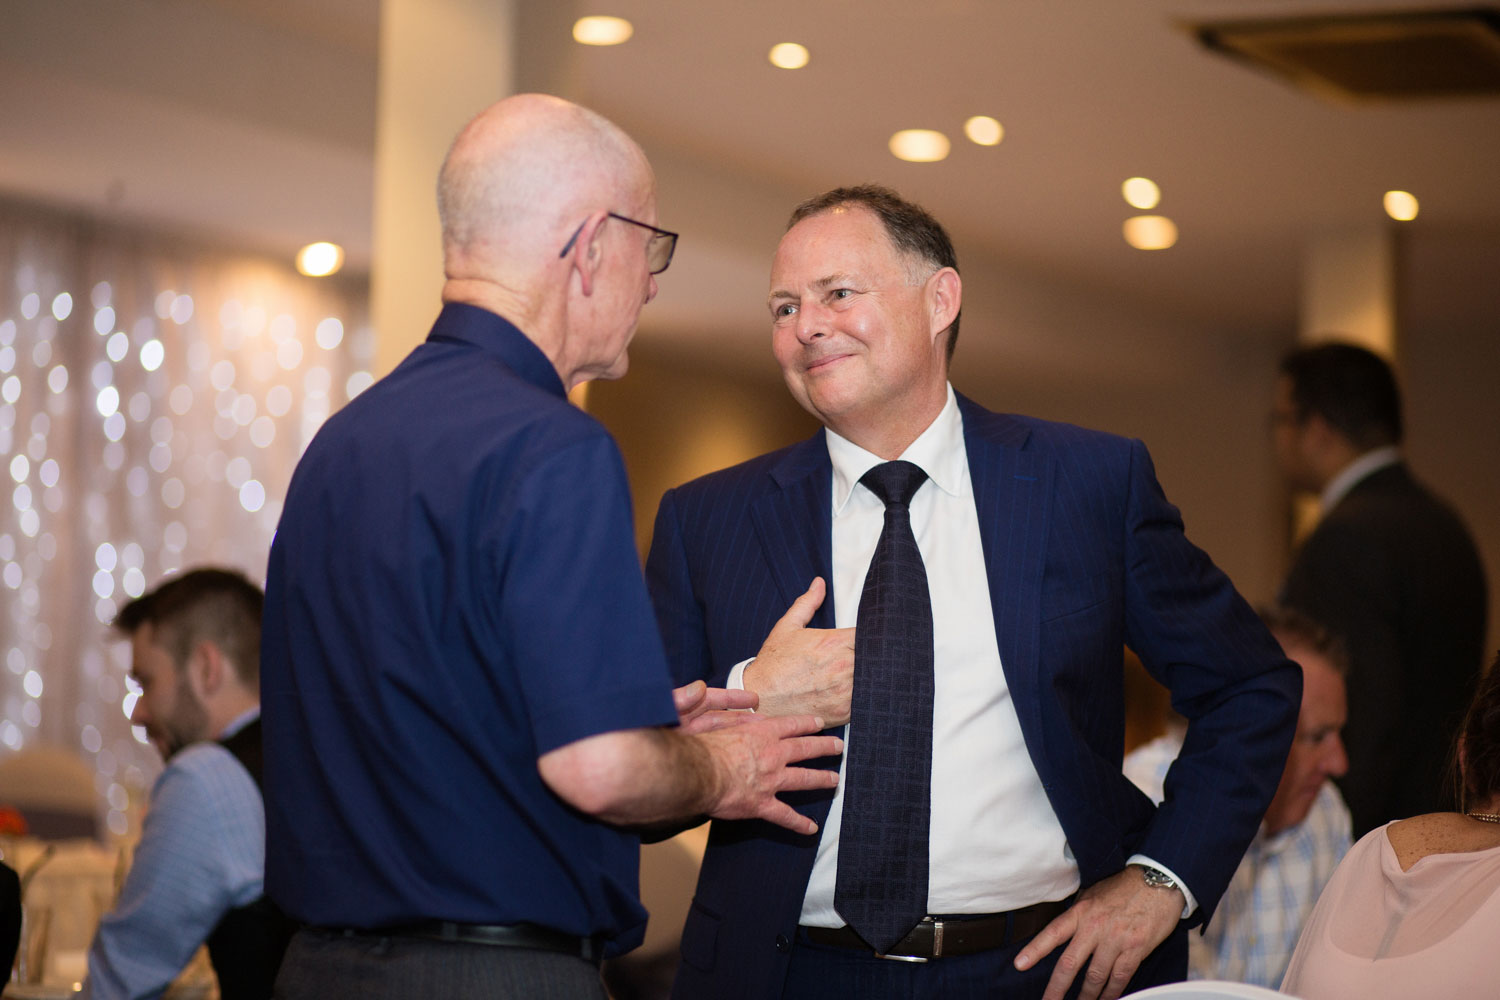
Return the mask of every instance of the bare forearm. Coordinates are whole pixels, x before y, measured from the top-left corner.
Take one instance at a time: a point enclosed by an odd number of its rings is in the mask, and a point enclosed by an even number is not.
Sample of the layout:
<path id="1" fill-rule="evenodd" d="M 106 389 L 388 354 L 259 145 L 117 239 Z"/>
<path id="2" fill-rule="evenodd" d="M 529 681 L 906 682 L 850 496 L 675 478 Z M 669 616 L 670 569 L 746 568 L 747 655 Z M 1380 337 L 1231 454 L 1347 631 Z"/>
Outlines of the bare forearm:
<path id="1" fill-rule="evenodd" d="M 545 784 L 573 807 L 613 824 L 642 826 L 707 815 L 728 819 L 761 818 L 806 835 L 816 831 L 816 825 L 776 797 L 780 792 L 830 788 L 837 784 L 837 770 L 790 766 L 802 761 L 835 756 L 843 751 L 841 739 L 812 735 L 824 727 L 823 719 L 812 715 L 776 718 L 742 715 L 706 731 L 689 734 L 678 730 L 640 729 L 601 734 L 559 748 L 539 758 L 538 767 Z"/>
<path id="2" fill-rule="evenodd" d="M 670 729 L 642 729 L 602 734 L 555 750 L 538 760 L 543 780 L 564 800 L 581 811 L 615 825 L 644 825 L 688 818 L 706 813 L 717 796 L 718 778 L 712 758 L 699 740 Z"/>

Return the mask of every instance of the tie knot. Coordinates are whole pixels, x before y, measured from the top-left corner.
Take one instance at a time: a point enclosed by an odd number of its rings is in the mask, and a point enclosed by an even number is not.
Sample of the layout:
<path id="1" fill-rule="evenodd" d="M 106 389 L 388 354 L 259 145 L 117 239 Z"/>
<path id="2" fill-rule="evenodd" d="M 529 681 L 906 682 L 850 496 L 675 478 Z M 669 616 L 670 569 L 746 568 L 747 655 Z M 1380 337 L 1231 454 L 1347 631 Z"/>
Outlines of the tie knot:
<path id="1" fill-rule="evenodd" d="M 893 505 L 908 506 L 912 497 L 928 477 L 920 467 L 908 461 L 893 461 L 872 467 L 859 481 L 873 492 L 888 507 Z"/>

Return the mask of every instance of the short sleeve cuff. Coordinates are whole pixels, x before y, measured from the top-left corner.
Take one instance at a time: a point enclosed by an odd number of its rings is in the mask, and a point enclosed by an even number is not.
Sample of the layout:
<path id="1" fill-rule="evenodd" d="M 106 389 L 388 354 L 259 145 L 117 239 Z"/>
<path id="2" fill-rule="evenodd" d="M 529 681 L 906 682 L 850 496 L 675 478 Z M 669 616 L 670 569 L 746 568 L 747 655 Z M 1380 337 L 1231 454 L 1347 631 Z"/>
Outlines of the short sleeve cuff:
<path id="1" fill-rule="evenodd" d="M 573 742 L 604 733 L 639 728 L 676 726 L 678 719 L 670 694 L 652 686 L 615 689 L 598 693 L 596 698 L 582 699 L 567 707 L 568 711 L 552 713 L 533 720 L 538 756 Z"/>

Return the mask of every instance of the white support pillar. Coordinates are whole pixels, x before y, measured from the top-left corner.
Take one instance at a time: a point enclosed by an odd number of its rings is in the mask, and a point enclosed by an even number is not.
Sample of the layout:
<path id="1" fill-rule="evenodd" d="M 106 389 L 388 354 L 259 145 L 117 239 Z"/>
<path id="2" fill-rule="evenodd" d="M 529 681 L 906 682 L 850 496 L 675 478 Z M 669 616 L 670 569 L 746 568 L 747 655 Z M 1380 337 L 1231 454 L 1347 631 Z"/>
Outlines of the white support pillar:
<path id="1" fill-rule="evenodd" d="M 1298 341 L 1305 345 L 1335 340 L 1359 344 L 1384 357 L 1395 366 L 1397 345 L 1396 234 L 1392 226 L 1376 224 L 1368 227 L 1316 234 L 1307 244 L 1304 257 Z M 1317 497 L 1300 496 L 1293 499 L 1292 538 L 1300 543 L 1316 524 L 1320 513 Z"/>
<path id="2" fill-rule="evenodd" d="M 1336 339 L 1357 343 L 1389 359 L 1395 359 L 1397 339 L 1396 298 L 1396 239 L 1394 230 L 1386 224 L 1361 229 L 1319 234 L 1309 240 L 1304 259 L 1299 332 L 1299 342 L 1312 343 Z"/>
<path id="3" fill-rule="evenodd" d="M 382 0 L 375 156 L 371 306 L 376 342 L 375 374 L 385 374 L 424 339 L 440 307 L 442 264 L 435 187 L 443 156 L 458 130 L 481 109 L 515 91 L 516 0 Z"/>

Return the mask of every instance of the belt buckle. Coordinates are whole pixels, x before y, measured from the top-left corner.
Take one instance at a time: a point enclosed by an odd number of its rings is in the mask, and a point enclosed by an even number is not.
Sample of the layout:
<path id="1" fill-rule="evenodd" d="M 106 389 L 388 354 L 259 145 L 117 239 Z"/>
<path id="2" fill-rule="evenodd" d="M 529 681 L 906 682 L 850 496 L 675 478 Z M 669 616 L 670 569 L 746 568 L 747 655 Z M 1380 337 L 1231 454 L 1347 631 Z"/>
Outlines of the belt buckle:
<path id="1" fill-rule="evenodd" d="M 932 925 L 934 930 L 934 939 L 932 957 L 938 957 L 942 956 L 943 930 L 943 922 L 935 920 L 930 916 L 925 916 L 920 923 Z M 879 959 L 920 964 L 925 964 L 931 960 L 926 957 L 911 955 L 892 955 L 875 952 L 875 957 Z"/>

